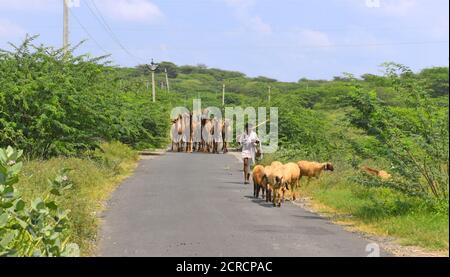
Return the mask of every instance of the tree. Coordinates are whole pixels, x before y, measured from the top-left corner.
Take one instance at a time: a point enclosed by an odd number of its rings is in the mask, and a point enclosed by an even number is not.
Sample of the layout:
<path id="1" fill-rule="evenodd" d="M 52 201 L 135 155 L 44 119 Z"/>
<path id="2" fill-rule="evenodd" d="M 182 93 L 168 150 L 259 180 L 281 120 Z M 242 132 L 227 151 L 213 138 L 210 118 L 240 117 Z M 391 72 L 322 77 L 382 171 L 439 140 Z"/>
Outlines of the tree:
<path id="1" fill-rule="evenodd" d="M 432 68 L 424 69 L 418 74 L 419 78 L 422 78 L 427 85 L 425 87 L 431 91 L 431 95 L 435 97 L 444 96 L 449 96 L 449 71 L 448 67 L 434 67 Z"/>

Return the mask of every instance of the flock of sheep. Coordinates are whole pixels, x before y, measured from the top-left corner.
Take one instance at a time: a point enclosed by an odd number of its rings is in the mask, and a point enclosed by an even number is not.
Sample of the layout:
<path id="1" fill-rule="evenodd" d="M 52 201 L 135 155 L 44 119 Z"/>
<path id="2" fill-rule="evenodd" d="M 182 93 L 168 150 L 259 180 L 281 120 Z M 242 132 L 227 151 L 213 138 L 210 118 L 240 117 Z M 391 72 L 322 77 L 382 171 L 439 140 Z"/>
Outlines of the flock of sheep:
<path id="1" fill-rule="evenodd" d="M 296 201 L 296 189 L 299 187 L 302 177 L 307 177 L 308 181 L 312 178 L 319 178 L 323 171 L 334 171 L 334 167 L 330 162 L 322 163 L 307 161 L 300 161 L 297 163 L 292 163 L 282 164 L 281 162 L 275 161 L 269 166 L 256 165 L 252 172 L 254 188 L 254 197 L 257 198 L 262 190 L 262 197 L 268 202 L 272 202 L 275 207 L 281 207 L 281 204 L 284 200 L 284 195 L 287 190 L 291 192 L 292 200 Z M 383 181 L 387 181 L 392 178 L 391 174 L 383 170 L 378 170 L 365 166 L 360 169 L 367 174 L 378 177 Z"/>
<path id="2" fill-rule="evenodd" d="M 262 197 L 266 199 L 266 202 L 273 202 L 274 207 L 281 207 L 281 204 L 284 200 L 284 195 L 286 190 L 291 191 L 292 197 L 295 202 L 296 198 L 296 189 L 299 185 L 300 181 L 303 177 L 308 177 L 308 179 L 313 177 L 317 178 L 321 175 L 322 171 L 334 171 L 334 166 L 330 163 L 322 163 L 307 161 L 300 161 L 297 163 L 292 163 L 282 164 L 281 162 L 275 161 L 269 166 L 263 166 L 259 165 L 255 166 L 252 173 L 254 188 L 254 197 L 259 199 L 259 194 L 262 190 Z"/>

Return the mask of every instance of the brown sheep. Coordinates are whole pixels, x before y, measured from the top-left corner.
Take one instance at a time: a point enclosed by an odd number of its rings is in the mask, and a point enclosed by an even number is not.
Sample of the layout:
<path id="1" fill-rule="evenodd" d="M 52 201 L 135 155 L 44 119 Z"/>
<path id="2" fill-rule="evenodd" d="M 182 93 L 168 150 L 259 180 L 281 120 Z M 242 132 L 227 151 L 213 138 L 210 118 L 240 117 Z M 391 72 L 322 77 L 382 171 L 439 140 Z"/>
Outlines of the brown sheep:
<path id="1" fill-rule="evenodd" d="M 272 194 L 273 188 L 271 184 L 270 185 L 269 176 L 270 176 L 272 171 L 272 167 L 270 166 L 265 166 L 264 169 L 265 178 L 266 190 L 266 202 L 270 202 L 272 198 Z"/>
<path id="2" fill-rule="evenodd" d="M 312 177 L 319 178 L 323 170 L 324 171 L 334 171 L 334 166 L 330 163 L 322 163 L 307 161 L 299 161 L 297 164 L 300 170 L 300 179 L 304 176 L 308 177 L 308 182 Z"/>
<path id="3" fill-rule="evenodd" d="M 265 169 L 264 167 L 260 165 L 256 165 L 253 170 L 252 175 L 254 187 L 254 197 L 257 198 L 259 197 L 259 193 L 262 188 L 262 196 L 264 199 L 267 184 L 266 181 Z"/>
<path id="4" fill-rule="evenodd" d="M 283 164 L 281 162 L 277 161 L 273 161 L 271 165 L 273 167 L 283 166 Z"/>
<path id="5" fill-rule="evenodd" d="M 286 189 L 290 188 L 294 202 L 296 199 L 295 189 L 298 187 L 301 173 L 300 169 L 298 165 L 294 163 L 288 163 L 283 166 L 283 172 L 285 185 Z M 283 197 L 284 199 L 284 195 L 283 193 Z"/>
<path id="6" fill-rule="evenodd" d="M 362 170 L 367 173 L 371 175 L 377 176 L 383 180 L 384 181 L 390 180 L 392 176 L 387 172 L 383 170 L 378 170 L 364 166 L 363 168 L 362 166 Z"/>
<path id="7" fill-rule="evenodd" d="M 283 171 L 283 165 L 284 167 L 283 163 L 282 163 L 278 161 L 273 161 L 271 164 L 271 168 L 281 168 Z M 284 198 L 285 192 L 288 187 L 286 186 L 285 186 L 280 189 L 281 196 L 281 200 L 279 201 L 284 202 Z"/>
<path id="8" fill-rule="evenodd" d="M 281 195 L 283 191 L 284 187 L 285 189 L 283 178 L 284 178 L 283 169 L 282 167 L 271 167 L 270 174 L 268 177 L 268 180 L 273 191 L 273 205 L 276 206 L 281 207 Z"/>

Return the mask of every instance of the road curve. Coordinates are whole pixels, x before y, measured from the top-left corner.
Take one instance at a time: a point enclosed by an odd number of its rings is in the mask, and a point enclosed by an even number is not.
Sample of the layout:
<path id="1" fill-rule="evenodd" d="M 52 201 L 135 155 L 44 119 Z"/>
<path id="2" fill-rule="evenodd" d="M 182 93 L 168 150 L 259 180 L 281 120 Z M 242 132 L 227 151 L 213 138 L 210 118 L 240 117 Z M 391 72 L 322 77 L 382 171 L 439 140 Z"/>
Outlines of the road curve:
<path id="1" fill-rule="evenodd" d="M 252 198 L 253 190 L 252 185 L 243 186 L 240 162 L 231 155 L 167 153 L 162 156 L 148 160 L 141 160 L 136 172 L 117 189 L 108 203 L 108 209 L 103 215 L 103 222 L 100 234 L 98 256 L 137 256 L 164 257 L 169 256 L 204 257 L 215 256 L 224 257 L 311 256 L 315 257 L 356 256 L 367 256 L 366 247 L 370 242 L 353 233 L 348 232 L 317 215 L 306 211 L 290 203 L 285 203 L 282 208 L 274 208 L 269 204 Z"/>

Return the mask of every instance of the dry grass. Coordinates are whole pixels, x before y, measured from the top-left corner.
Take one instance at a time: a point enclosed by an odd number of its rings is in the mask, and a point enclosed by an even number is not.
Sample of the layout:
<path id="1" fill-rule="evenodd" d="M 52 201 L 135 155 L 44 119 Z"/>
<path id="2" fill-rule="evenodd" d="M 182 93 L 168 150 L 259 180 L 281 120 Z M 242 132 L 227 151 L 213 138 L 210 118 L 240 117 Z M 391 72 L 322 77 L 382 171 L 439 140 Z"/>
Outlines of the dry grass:
<path id="1" fill-rule="evenodd" d="M 71 222 L 70 234 L 71 240 L 79 244 L 82 256 L 89 256 L 95 254 L 95 247 L 99 222 L 98 216 L 105 208 L 105 202 L 121 182 L 133 172 L 137 164 L 138 157 L 137 153 L 125 145 L 118 143 L 102 144 L 102 150 L 97 150 L 91 153 L 87 153 L 86 157 L 80 158 L 67 158 L 63 157 L 42 161 L 31 161 L 25 163 L 19 183 L 17 187 L 26 199 L 31 199 L 44 193 L 47 189 L 47 180 L 55 177 L 61 169 L 66 168 L 72 169 L 68 175 L 73 184 L 73 188 L 68 193 L 58 200 L 63 208 L 71 210 L 70 216 Z"/>

